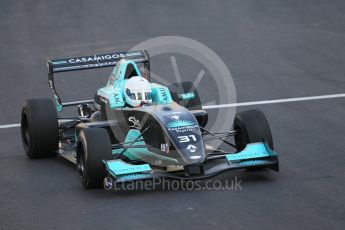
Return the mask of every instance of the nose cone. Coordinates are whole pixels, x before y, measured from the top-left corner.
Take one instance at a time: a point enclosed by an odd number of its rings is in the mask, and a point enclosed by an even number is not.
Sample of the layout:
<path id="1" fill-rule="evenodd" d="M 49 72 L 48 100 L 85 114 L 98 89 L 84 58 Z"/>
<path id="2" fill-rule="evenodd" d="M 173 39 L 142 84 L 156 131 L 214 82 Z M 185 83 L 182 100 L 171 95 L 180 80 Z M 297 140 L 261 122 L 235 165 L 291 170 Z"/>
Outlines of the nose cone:
<path id="1" fill-rule="evenodd" d="M 178 111 L 174 110 L 165 120 L 166 128 L 169 134 L 170 138 L 174 145 L 176 150 L 180 157 L 180 162 L 185 165 L 194 164 L 204 162 L 205 158 L 205 151 L 202 136 L 199 125 L 193 114 L 188 110 L 181 106 Z"/>
<path id="2" fill-rule="evenodd" d="M 182 165 L 187 165 L 196 164 L 204 162 L 206 157 L 203 139 L 198 122 L 193 114 L 186 108 L 181 106 L 176 103 L 170 103 L 172 104 L 161 106 L 163 105 L 157 105 L 152 107 L 142 108 L 145 112 L 151 108 L 152 112 L 155 118 L 159 123 L 162 129 L 164 134 L 167 134 L 165 141 L 165 143 L 159 143 L 160 146 L 163 146 L 164 151 L 166 145 L 169 145 L 169 152 L 167 157 L 171 157 L 175 159 L 177 164 Z"/>
<path id="3" fill-rule="evenodd" d="M 195 144 L 190 144 L 185 148 L 181 149 L 183 148 L 177 150 L 179 153 L 181 160 L 180 158 L 180 163 L 184 165 L 188 165 L 195 164 L 203 163 L 205 160 L 205 151 L 201 143 L 196 144 L 194 143 Z"/>

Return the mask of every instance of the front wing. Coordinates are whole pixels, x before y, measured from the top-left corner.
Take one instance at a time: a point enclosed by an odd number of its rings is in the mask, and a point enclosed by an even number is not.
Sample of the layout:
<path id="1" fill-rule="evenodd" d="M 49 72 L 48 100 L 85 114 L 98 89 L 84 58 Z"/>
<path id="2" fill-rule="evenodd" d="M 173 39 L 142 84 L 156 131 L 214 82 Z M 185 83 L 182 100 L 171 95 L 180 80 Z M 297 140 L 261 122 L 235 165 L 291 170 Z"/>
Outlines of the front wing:
<path id="1" fill-rule="evenodd" d="M 238 153 L 231 153 L 225 154 L 217 159 L 207 159 L 202 165 L 190 165 L 184 166 L 182 170 L 170 172 L 158 170 L 148 164 L 133 165 L 120 160 L 114 160 L 104 161 L 105 166 L 109 176 L 113 178 L 118 183 L 159 178 L 182 180 L 200 180 L 210 178 L 230 170 L 257 168 L 269 168 L 276 171 L 279 171 L 279 162 L 277 153 L 270 149 L 266 143 L 259 142 L 257 143 L 252 143 L 247 145 L 245 149 Z"/>

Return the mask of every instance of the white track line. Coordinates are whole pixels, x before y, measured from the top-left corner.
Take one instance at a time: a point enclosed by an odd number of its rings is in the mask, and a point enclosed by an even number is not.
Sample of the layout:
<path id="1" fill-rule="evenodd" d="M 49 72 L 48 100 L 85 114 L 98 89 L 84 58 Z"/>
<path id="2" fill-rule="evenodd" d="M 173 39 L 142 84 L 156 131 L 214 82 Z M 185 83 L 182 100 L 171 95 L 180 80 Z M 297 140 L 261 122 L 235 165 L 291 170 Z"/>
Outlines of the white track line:
<path id="1" fill-rule="evenodd" d="M 210 105 L 204 106 L 201 108 L 206 109 L 212 109 L 227 108 L 232 107 L 249 106 L 253 105 L 272 104 L 282 103 L 293 102 L 303 101 L 316 100 L 325 99 L 338 98 L 345 97 L 345 94 L 335 94 L 331 95 L 322 95 L 318 96 L 302 97 L 293 98 L 281 99 L 270 100 L 258 101 L 250 102 L 236 103 L 228 104 L 214 105 Z"/>
<path id="2" fill-rule="evenodd" d="M 11 128 L 20 127 L 20 124 L 18 123 L 14 124 L 10 124 L 4 125 L 0 125 L 0 129 L 4 129 Z"/>
<path id="3" fill-rule="evenodd" d="M 294 102 L 303 101 L 318 100 L 325 99 L 340 98 L 345 97 L 345 94 L 335 94 L 331 95 L 322 95 L 318 96 L 302 97 L 293 98 L 281 99 L 270 100 L 258 101 L 249 102 L 235 103 L 230 104 L 212 105 L 203 106 L 202 108 L 208 110 L 206 109 L 211 109 L 228 108 L 232 107 L 249 106 L 253 105 L 274 104 L 281 103 Z M 17 124 L 12 124 L 0 125 L 0 129 L 4 129 L 11 128 L 20 127 L 20 123 L 15 123 Z"/>

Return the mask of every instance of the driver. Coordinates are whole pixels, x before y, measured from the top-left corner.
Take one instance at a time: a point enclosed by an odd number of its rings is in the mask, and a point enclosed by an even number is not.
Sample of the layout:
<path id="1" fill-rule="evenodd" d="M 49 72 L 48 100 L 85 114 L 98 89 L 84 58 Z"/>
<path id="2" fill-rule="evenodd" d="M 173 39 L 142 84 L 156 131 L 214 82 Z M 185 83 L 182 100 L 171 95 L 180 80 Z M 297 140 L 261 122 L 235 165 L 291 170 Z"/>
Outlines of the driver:
<path id="1" fill-rule="evenodd" d="M 137 76 L 132 77 L 126 81 L 124 89 L 124 95 L 126 103 L 131 107 L 139 107 L 145 104 L 149 104 L 152 103 L 152 90 L 149 82 L 145 78 Z"/>

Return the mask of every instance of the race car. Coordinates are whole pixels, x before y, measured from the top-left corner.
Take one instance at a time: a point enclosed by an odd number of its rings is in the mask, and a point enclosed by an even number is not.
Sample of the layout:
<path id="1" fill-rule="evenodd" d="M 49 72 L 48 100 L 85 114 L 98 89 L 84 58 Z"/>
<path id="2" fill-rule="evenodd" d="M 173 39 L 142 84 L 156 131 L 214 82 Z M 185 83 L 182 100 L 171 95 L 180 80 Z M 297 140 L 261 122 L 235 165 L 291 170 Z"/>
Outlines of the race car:
<path id="1" fill-rule="evenodd" d="M 100 187 L 106 182 L 105 178 L 110 178 L 116 183 L 123 183 L 140 180 L 148 180 L 156 178 L 164 178 L 176 180 L 199 180 L 209 178 L 229 170 L 240 169 L 257 169 L 268 168 L 279 172 L 279 163 L 277 154 L 273 149 L 273 141 L 268 121 L 260 110 L 250 110 L 237 113 L 234 120 L 232 130 L 214 133 L 207 129 L 208 113 L 203 109 L 198 92 L 192 82 L 179 82 L 166 86 L 150 81 L 150 59 L 147 51 L 140 50 L 53 60 L 48 60 L 48 81 L 54 97 L 54 101 L 46 98 L 26 100 L 22 108 L 21 117 L 21 132 L 24 149 L 29 158 L 43 158 L 57 155 L 71 162 L 76 166 L 82 185 L 88 189 Z M 94 99 L 63 103 L 55 88 L 54 81 L 54 73 L 106 67 L 114 67 L 107 84 L 97 90 Z M 233 152 L 210 145 L 209 142 L 216 139 L 232 148 Z M 75 107 L 76 116 L 64 116 L 62 112 L 65 107 Z"/>

